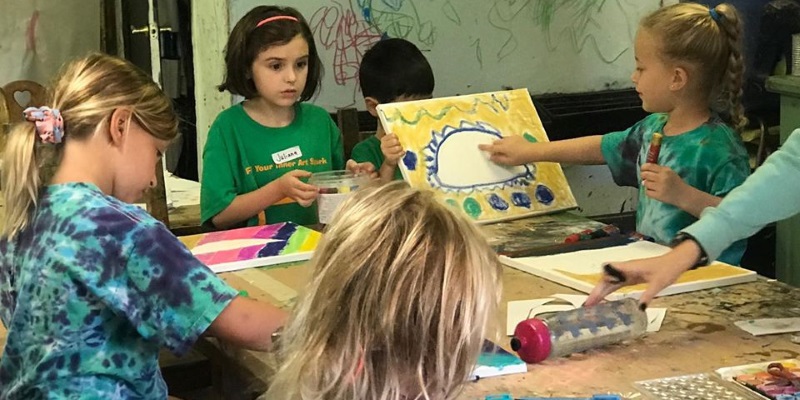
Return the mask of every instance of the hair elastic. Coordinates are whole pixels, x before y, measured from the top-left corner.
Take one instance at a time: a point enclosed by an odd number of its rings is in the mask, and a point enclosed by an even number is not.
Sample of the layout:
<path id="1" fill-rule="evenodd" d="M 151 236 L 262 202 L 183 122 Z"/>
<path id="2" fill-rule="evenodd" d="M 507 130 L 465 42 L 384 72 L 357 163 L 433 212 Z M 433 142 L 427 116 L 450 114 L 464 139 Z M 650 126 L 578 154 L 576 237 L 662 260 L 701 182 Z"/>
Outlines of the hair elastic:
<path id="1" fill-rule="evenodd" d="M 718 11 L 714 8 L 709 9 L 709 11 L 711 17 L 716 23 L 720 23 L 723 17 L 722 15 L 718 13 Z"/>
<path id="2" fill-rule="evenodd" d="M 23 116 L 26 120 L 35 123 L 35 131 L 43 143 L 57 144 L 62 142 L 64 131 L 63 119 L 58 109 L 52 109 L 48 107 L 28 107 L 23 112 Z"/>
<path id="3" fill-rule="evenodd" d="M 288 20 L 296 22 L 299 22 L 297 18 L 292 16 L 284 15 L 280 15 L 276 16 L 272 16 L 262 20 L 258 23 L 256 27 L 259 27 L 267 23 L 278 20 Z"/>

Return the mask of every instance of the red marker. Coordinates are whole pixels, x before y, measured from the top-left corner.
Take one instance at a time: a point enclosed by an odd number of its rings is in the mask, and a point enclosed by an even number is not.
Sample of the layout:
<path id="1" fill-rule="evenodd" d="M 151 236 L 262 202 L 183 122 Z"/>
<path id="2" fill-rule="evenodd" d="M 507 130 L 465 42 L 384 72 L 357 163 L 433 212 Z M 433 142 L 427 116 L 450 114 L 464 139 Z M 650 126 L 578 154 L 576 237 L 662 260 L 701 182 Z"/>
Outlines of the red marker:
<path id="1" fill-rule="evenodd" d="M 663 135 L 657 132 L 653 134 L 647 156 L 646 163 L 658 164 L 658 158 L 662 141 Z"/>

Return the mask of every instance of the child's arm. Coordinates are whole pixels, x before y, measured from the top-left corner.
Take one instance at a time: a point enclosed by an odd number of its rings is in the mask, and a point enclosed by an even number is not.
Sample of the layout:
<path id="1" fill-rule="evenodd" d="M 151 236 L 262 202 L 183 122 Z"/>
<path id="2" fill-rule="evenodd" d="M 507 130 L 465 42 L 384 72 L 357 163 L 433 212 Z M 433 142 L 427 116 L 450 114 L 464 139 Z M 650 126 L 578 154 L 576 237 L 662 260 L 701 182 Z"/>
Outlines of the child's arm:
<path id="1" fill-rule="evenodd" d="M 284 325 L 289 314 L 269 304 L 242 297 L 237 295 L 230 303 L 214 320 L 206 331 L 206 335 L 213 336 L 240 347 L 256 350 L 268 350 L 272 343 L 272 334 L 280 327 Z"/>
<path id="2" fill-rule="evenodd" d="M 673 205 L 690 214 L 698 218 L 704 209 L 708 207 L 716 207 L 723 199 L 700 190 L 686 183 L 673 170 L 668 167 L 662 166 L 655 164 L 647 163 L 642 166 L 641 170 L 642 184 L 645 188 L 645 194 L 649 197 L 662 202 Z"/>
<path id="3" fill-rule="evenodd" d="M 606 163 L 601 150 L 602 135 L 590 136 L 551 142 L 533 143 L 520 136 L 515 135 L 500 139 L 491 144 L 479 145 L 480 149 L 489 153 L 492 161 L 499 164 L 508 165 L 518 165 L 536 162 L 552 162 L 589 165 Z"/>
<path id="4" fill-rule="evenodd" d="M 272 205 L 288 197 L 296 201 L 303 206 L 309 206 L 316 198 L 319 190 L 314 186 L 303 182 L 299 179 L 311 176 L 310 172 L 299 170 L 292 170 L 277 179 L 258 189 L 248 193 L 236 196 L 228 206 L 211 219 L 216 228 L 225 229 L 250 218 Z"/>
<path id="5" fill-rule="evenodd" d="M 382 182 L 388 182 L 393 181 L 399 161 L 405 153 L 398 139 L 395 135 L 386 133 L 381 139 L 380 147 L 384 157 L 384 160 L 379 170 L 379 176 Z"/>

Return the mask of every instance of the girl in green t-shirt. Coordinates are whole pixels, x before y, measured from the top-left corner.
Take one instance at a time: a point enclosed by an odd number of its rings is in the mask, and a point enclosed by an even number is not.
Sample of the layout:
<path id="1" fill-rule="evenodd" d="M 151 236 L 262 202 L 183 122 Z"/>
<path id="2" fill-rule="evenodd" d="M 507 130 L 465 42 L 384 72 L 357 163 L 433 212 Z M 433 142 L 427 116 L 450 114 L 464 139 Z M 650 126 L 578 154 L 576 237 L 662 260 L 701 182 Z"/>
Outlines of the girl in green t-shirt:
<path id="1" fill-rule="evenodd" d="M 203 154 L 203 173 L 201 191 L 201 222 L 220 228 L 290 221 L 305 225 L 318 223 L 315 202 L 319 189 L 302 181 L 313 173 L 347 168 L 356 172 L 373 173 L 374 167 L 368 163 L 360 164 L 344 160 L 341 134 L 326 110 L 303 102 L 310 99 L 317 90 L 321 75 L 321 64 L 310 28 L 300 13 L 291 7 L 258 6 L 246 14 L 233 28 L 226 47 L 226 78 L 219 88 L 244 97 L 245 101 L 221 112 L 211 127 Z"/>

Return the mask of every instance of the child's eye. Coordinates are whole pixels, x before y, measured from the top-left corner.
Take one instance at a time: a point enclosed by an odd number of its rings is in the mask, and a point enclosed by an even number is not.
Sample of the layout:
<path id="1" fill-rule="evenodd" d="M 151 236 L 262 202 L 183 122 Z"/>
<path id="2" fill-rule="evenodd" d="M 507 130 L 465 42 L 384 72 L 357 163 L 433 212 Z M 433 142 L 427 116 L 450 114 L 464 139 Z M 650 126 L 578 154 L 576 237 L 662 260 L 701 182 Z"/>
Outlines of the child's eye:
<path id="1" fill-rule="evenodd" d="M 297 63 L 297 67 L 300 68 L 305 68 L 308 64 L 308 62 L 306 61 L 300 61 Z"/>
<path id="2" fill-rule="evenodd" d="M 274 64 L 269 64 L 269 66 L 268 67 L 273 70 L 276 71 L 280 70 L 282 66 L 280 63 L 272 63 Z"/>

